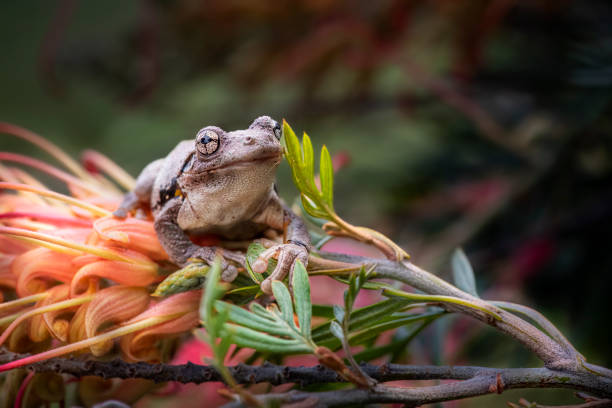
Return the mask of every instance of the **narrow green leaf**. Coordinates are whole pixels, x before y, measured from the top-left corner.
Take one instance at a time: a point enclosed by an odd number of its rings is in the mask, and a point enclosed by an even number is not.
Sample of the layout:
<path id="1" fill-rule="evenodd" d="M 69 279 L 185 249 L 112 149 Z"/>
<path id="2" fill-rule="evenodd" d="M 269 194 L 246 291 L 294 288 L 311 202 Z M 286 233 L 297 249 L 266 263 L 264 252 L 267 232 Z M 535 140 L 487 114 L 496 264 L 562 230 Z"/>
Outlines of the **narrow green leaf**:
<path id="1" fill-rule="evenodd" d="M 247 286 L 237 287 L 237 288 L 230 290 L 226 292 L 226 295 L 239 295 L 243 297 L 254 296 L 259 292 L 260 292 L 260 286 L 258 285 L 249 285 Z"/>
<path id="2" fill-rule="evenodd" d="M 224 325 L 227 321 L 227 313 L 217 313 L 212 315 L 212 318 L 210 318 L 206 325 L 206 328 L 210 335 L 211 340 L 220 337 L 220 333 L 222 333 Z M 217 343 L 208 343 L 213 347 Z"/>
<path id="3" fill-rule="evenodd" d="M 381 318 L 389 315 L 397 311 L 410 304 L 411 302 L 407 300 L 395 299 L 389 299 L 356 310 L 352 312 L 351 311 L 349 329 L 351 332 L 363 329 L 378 323 Z M 330 340 L 330 321 L 317 327 L 312 332 L 313 341 L 318 344 Z"/>
<path id="4" fill-rule="evenodd" d="M 295 324 L 293 318 L 293 309 L 291 296 L 286 286 L 280 281 L 272 281 L 272 290 L 277 303 L 279 306 L 283 320 L 288 323 L 291 327 L 295 328 Z"/>
<path id="5" fill-rule="evenodd" d="M 229 349 L 234 342 L 233 336 L 229 335 L 221 337 L 221 342 L 220 342 L 217 347 L 218 353 L 220 356 L 226 356 L 229 350 Z M 219 365 L 224 364 L 224 361 L 220 361 L 217 363 L 221 364 Z M 225 360 L 225 358 L 222 359 Z"/>
<path id="6" fill-rule="evenodd" d="M 383 288 L 383 295 L 388 296 L 395 296 L 416 301 L 421 301 L 454 304 L 473 309 L 478 310 L 492 317 L 498 321 L 502 320 L 501 316 L 496 312 L 495 307 L 486 303 L 482 304 L 478 304 L 474 302 L 451 296 L 435 295 L 431 295 L 411 293 L 396 289 L 391 287 Z"/>
<path id="7" fill-rule="evenodd" d="M 340 324 L 338 324 L 335 320 L 331 322 L 330 327 L 330 332 L 337 338 L 341 341 L 345 340 L 344 339 L 344 333 Z"/>
<path id="8" fill-rule="evenodd" d="M 286 121 L 283 121 L 283 137 L 281 142 L 286 151 L 287 155 L 287 160 L 293 164 L 300 165 L 301 163 L 301 153 L 299 141 L 294 131 Z"/>
<path id="9" fill-rule="evenodd" d="M 356 284 L 356 274 L 350 274 L 348 289 L 344 291 L 344 306 L 345 310 L 350 311 L 354 302 L 356 296 L 359 289 Z"/>
<path id="10" fill-rule="evenodd" d="M 333 311 L 335 319 L 339 322 L 343 322 L 344 321 L 345 313 L 345 309 L 338 305 L 333 305 Z"/>
<path id="11" fill-rule="evenodd" d="M 328 318 L 330 318 L 330 319 L 334 317 L 333 307 L 328 305 L 321 305 L 313 304 L 312 306 L 312 310 L 313 316 Z"/>
<path id="12" fill-rule="evenodd" d="M 266 250 L 266 249 L 262 244 L 258 243 L 251 243 L 247 249 L 246 258 L 246 268 L 249 275 L 254 282 L 258 284 L 261 284 L 265 278 L 265 275 L 270 275 L 275 268 L 277 264 L 277 260 L 273 258 L 268 260 L 268 266 L 266 272 L 263 274 L 258 273 L 253 270 L 251 265 L 256 261 L 260 254 Z"/>
<path id="13" fill-rule="evenodd" d="M 305 178 L 310 182 L 310 181 L 314 182 L 314 157 L 313 148 L 310 137 L 304 132 L 302 141 L 303 159 L 303 173 Z"/>
<path id="14" fill-rule="evenodd" d="M 369 327 L 365 330 L 361 331 L 350 337 L 349 342 L 352 345 L 356 345 L 361 344 L 376 337 L 383 332 L 403 326 L 420 322 L 433 318 L 437 318 L 446 312 L 430 312 L 424 314 L 408 316 L 400 316 L 386 322 Z"/>
<path id="15" fill-rule="evenodd" d="M 425 320 L 417 327 L 412 329 L 410 333 L 396 341 L 379 347 L 367 348 L 354 356 L 357 361 L 370 361 L 388 354 L 393 354 L 394 356 L 398 356 L 402 354 L 413 339 L 424 329 L 437 319 L 440 316 L 436 316 Z"/>
<path id="16" fill-rule="evenodd" d="M 321 151 L 320 168 L 320 174 L 321 192 L 324 200 L 331 210 L 333 210 L 333 167 L 331 158 L 328 150 L 325 145 L 324 145 Z"/>
<path id="17" fill-rule="evenodd" d="M 304 207 L 301 196 L 297 203 L 299 206 L 301 211 L 300 215 L 308 222 L 320 228 L 328 221 L 324 218 L 312 216 Z M 313 231 L 309 231 L 311 235 L 311 240 L 314 242 L 320 241 L 325 238 L 332 238 L 330 235 L 318 233 Z"/>
<path id="18" fill-rule="evenodd" d="M 305 343 L 294 339 L 283 339 L 275 337 L 250 329 L 230 323 L 226 323 L 226 329 L 229 335 L 231 335 L 234 343 L 241 347 L 246 347 L 253 348 L 259 351 L 265 352 L 286 354 L 289 353 L 312 353 L 313 349 Z"/>
<path id="19" fill-rule="evenodd" d="M 303 193 L 302 192 L 301 196 L 301 202 L 304 209 L 307 213 L 314 217 L 328 220 L 330 218 L 328 213 L 327 213 L 322 209 L 318 207 L 316 203 Z"/>
<path id="20" fill-rule="evenodd" d="M 303 168 L 300 144 L 296 135 L 287 122 L 283 121 L 283 137 L 281 142 L 283 145 L 285 152 L 286 158 L 292 170 L 292 174 L 295 185 L 302 192 L 309 190 L 304 180 L 304 176 L 301 172 Z"/>
<path id="21" fill-rule="evenodd" d="M 362 266 L 359 272 L 358 278 L 359 282 L 359 286 L 362 287 L 366 284 L 368 277 L 368 272 L 364 266 Z"/>
<path id="22" fill-rule="evenodd" d="M 451 262 L 454 282 L 457 287 L 462 290 L 476 297 L 479 297 L 477 291 L 475 278 L 473 269 L 465 253 L 461 248 L 456 248 L 452 255 Z"/>
<path id="23" fill-rule="evenodd" d="M 290 335 L 287 330 L 286 326 L 282 326 L 263 317 L 235 305 L 220 301 L 215 301 L 215 308 L 220 312 L 224 311 L 227 312 L 227 319 L 237 324 L 256 330 L 272 334 L 284 336 Z"/>
<path id="24" fill-rule="evenodd" d="M 311 333 L 312 308 L 310 286 L 308 274 L 303 264 L 298 260 L 296 263 L 293 271 L 292 282 L 294 297 L 295 308 L 300 328 L 300 331 L 305 338 L 310 338 Z"/>
<path id="25" fill-rule="evenodd" d="M 255 302 L 252 302 L 249 307 L 250 310 L 257 315 L 270 320 L 276 320 L 275 316 L 271 313 L 265 308 L 259 304 Z"/>
<path id="26" fill-rule="evenodd" d="M 206 282 L 204 293 L 201 300 L 199 314 L 200 314 L 200 318 L 206 326 L 208 324 L 208 320 L 212 315 L 214 302 L 219 296 L 218 282 L 220 278 L 221 265 L 219 257 L 217 258 L 208 272 Z"/>
<path id="27" fill-rule="evenodd" d="M 209 265 L 199 262 L 193 262 L 167 276 L 157 287 L 152 296 L 163 297 L 178 293 L 183 292 L 202 287 L 209 269 Z"/>
<path id="28" fill-rule="evenodd" d="M 260 244 L 253 243 L 248 246 L 246 257 L 246 265 L 247 272 L 252 280 L 257 284 L 261 284 L 265 279 L 263 274 L 255 272 L 251 267 L 251 263 L 255 261 L 255 260 L 259 254 L 255 255 L 254 254 L 257 250 L 253 247 L 256 245 L 263 247 L 264 246 Z M 249 257 L 249 251 L 252 254 Z"/>

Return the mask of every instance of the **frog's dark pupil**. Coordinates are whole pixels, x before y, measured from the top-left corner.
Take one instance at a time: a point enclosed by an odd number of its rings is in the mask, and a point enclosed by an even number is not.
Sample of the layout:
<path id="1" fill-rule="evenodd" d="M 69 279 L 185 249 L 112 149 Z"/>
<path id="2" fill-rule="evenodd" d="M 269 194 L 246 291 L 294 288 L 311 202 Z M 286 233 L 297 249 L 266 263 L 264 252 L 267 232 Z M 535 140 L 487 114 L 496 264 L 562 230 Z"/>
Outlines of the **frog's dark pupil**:
<path id="1" fill-rule="evenodd" d="M 207 144 L 212 141 L 212 138 L 207 134 L 201 137 L 200 142 L 200 143 L 205 144 Z"/>

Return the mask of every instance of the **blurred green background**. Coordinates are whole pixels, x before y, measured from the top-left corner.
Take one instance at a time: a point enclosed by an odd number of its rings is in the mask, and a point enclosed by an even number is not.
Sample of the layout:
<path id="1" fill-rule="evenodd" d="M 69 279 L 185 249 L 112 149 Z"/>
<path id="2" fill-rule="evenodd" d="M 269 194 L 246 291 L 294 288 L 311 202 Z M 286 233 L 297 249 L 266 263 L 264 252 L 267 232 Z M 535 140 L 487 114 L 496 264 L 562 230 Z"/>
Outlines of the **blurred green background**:
<path id="1" fill-rule="evenodd" d="M 355 224 L 372 226 L 394 238 L 411 253 L 416 263 L 449 278 L 449 252 L 462 245 L 473 264 L 480 290 L 485 298 L 521 302 L 539 309 L 555 323 L 592 362 L 612 367 L 609 291 L 611 287 L 612 257 L 609 234 L 612 226 L 612 124 L 610 104 L 612 81 L 612 7 L 606 0 L 517 2 L 510 0 L 353 1 L 326 0 L 304 1 L 109 1 L 33 1 L 0 3 L 1 62 L 0 67 L 0 118 L 40 133 L 76 156 L 85 148 L 103 152 L 136 176 L 145 164 L 166 154 L 179 140 L 192 138 L 200 127 L 212 124 L 228 129 L 245 128 L 260 114 L 287 119 L 296 132 L 307 131 L 318 149 L 322 144 L 351 162 L 336 175 L 337 212 Z M 411 350 L 417 362 L 511 366 L 539 364 L 515 342 L 465 319 L 449 319 L 424 333 Z M 570 391 L 512 392 L 496 399 L 470 400 L 468 406 L 487 406 L 534 395 L 541 403 L 572 400 Z M 296 195 L 285 163 L 279 171 L 279 189 L 289 202 Z M 2 134 L 2 149 L 35 154 L 20 142 Z"/>

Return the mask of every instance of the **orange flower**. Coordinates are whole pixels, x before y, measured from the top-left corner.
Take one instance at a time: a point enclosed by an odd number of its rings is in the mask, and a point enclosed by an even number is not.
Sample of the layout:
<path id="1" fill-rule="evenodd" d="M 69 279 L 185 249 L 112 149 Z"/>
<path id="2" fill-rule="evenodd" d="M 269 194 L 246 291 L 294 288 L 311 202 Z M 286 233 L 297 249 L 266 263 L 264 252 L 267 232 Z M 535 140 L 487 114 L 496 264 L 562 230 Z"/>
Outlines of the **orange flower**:
<path id="1" fill-rule="evenodd" d="M 188 331 L 197 326 L 199 322 L 199 317 L 198 308 L 201 296 L 201 291 L 197 290 L 181 293 L 171 296 L 155 304 L 155 305 L 125 324 L 128 325 L 155 316 L 173 316 L 173 318 L 159 325 L 136 332 L 126 336 L 121 339 L 121 349 L 128 358 L 135 360 L 159 361 L 160 357 L 160 351 L 152 346 L 159 338 Z"/>
<path id="2" fill-rule="evenodd" d="M 118 206 L 123 194 L 120 188 L 131 189 L 135 181 L 109 159 L 96 152 L 88 151 L 84 157 L 89 172 L 54 145 L 28 130 L 0 122 L 0 130 L 35 144 L 62 163 L 68 172 L 30 157 L 0 151 L 0 290 L 0 303 L 5 298 L 14 299 L 0 304 L 0 343 L 15 351 L 42 351 L 27 358 L 0 366 L 2 371 L 63 354 L 86 351 L 98 356 L 112 352 L 114 339 L 121 338 L 119 350 L 132 360 L 160 360 L 159 341 L 190 330 L 199 324 L 198 307 L 201 291 L 194 291 L 175 295 L 162 300 L 151 300 L 154 284 L 164 278 L 158 274 L 160 262 L 167 268 L 169 258 L 160 244 L 150 219 L 115 219 L 110 213 Z M 24 170 L 11 167 L 15 163 L 44 172 L 65 183 L 70 195 L 51 191 Z M 106 173 L 116 184 L 99 173 L 100 169 Z"/>

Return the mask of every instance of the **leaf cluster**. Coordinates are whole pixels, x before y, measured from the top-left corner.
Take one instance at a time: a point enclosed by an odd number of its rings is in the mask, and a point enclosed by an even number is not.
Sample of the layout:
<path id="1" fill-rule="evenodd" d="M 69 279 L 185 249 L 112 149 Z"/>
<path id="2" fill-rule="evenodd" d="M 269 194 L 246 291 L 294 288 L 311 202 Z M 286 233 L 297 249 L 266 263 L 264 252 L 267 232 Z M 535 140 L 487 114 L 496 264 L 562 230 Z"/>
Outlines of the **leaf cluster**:
<path id="1" fill-rule="evenodd" d="M 251 303 L 248 310 L 237 305 L 216 298 L 203 309 L 202 316 L 205 320 L 207 331 L 210 325 L 215 331 L 218 327 L 223 340 L 229 339 L 240 347 L 250 347 L 262 352 L 286 354 L 313 353 L 316 347 L 312 340 L 311 333 L 312 306 L 310 298 L 310 287 L 306 270 L 302 263 L 297 262 L 292 276 L 293 299 L 287 286 L 282 281 L 275 281 L 271 284 L 276 303 L 272 303 L 265 307 L 255 301 Z M 207 294 L 209 286 L 215 286 L 210 279 L 207 285 Z M 297 317 L 297 325 L 294 317 L 294 313 Z M 218 277 L 210 275 L 212 279 Z"/>
<path id="2" fill-rule="evenodd" d="M 334 180 L 332 160 L 328 150 L 324 145 L 321 151 L 319 167 L 319 173 L 320 189 L 315 183 L 313 146 L 309 136 L 304 132 L 301 145 L 295 133 L 286 121 L 283 121 L 283 136 L 282 140 L 285 156 L 292 170 L 292 176 L 295 184 L 300 191 L 301 203 L 305 210 L 314 217 L 333 221 L 335 215 L 333 201 L 333 186 Z"/>

